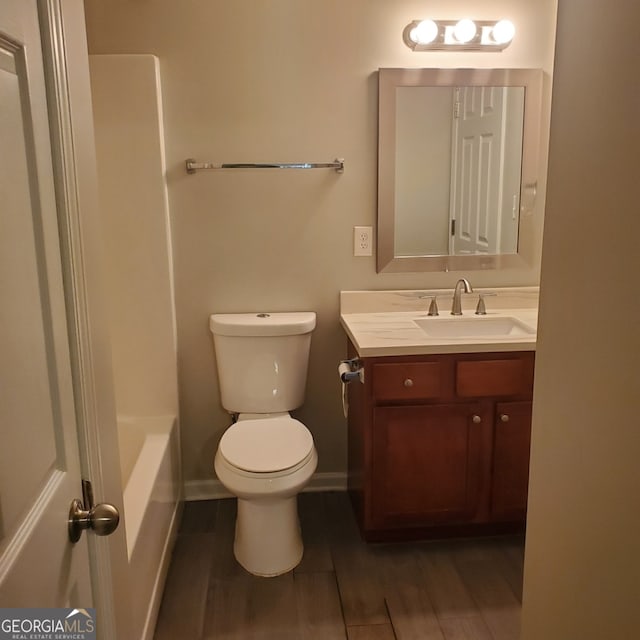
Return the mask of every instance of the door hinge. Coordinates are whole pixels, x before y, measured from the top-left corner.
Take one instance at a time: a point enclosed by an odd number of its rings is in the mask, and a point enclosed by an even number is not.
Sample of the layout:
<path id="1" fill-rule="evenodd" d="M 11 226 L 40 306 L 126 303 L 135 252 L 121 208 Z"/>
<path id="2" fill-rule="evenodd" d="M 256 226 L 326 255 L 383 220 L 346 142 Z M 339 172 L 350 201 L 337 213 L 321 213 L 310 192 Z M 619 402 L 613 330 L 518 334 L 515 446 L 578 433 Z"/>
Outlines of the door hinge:
<path id="1" fill-rule="evenodd" d="M 457 119 L 460 117 L 461 103 L 461 91 L 459 87 L 456 87 L 454 91 L 453 106 L 453 119 Z"/>
<path id="2" fill-rule="evenodd" d="M 451 219 L 450 232 L 451 236 L 455 236 L 456 219 Z"/>

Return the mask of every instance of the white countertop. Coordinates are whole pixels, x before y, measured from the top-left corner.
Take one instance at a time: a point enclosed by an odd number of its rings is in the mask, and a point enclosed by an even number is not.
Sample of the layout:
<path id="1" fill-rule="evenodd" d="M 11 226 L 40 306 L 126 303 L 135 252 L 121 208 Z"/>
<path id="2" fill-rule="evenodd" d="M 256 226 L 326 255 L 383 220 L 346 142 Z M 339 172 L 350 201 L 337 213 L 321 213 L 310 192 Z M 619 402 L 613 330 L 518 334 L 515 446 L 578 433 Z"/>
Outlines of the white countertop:
<path id="1" fill-rule="evenodd" d="M 430 337 L 415 323 L 415 319 L 426 318 L 429 305 L 428 294 L 437 295 L 441 318 L 449 317 L 453 290 L 402 290 L 398 291 L 341 291 L 341 324 L 361 357 L 511 351 L 530 351 L 536 348 L 536 333 L 511 337 Z M 462 294 L 463 317 L 479 317 L 474 315 L 479 293 L 494 294 L 486 297 L 487 318 L 512 317 L 534 330 L 537 326 L 538 287 L 533 287 L 515 288 L 476 289 L 473 294 Z"/>

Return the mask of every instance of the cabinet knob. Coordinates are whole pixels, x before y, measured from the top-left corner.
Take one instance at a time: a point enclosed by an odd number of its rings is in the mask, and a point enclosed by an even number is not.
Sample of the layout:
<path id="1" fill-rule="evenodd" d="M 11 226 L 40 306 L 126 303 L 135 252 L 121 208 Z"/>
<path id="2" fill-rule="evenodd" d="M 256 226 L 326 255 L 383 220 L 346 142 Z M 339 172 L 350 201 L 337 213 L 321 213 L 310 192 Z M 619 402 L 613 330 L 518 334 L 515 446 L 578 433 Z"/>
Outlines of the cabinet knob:
<path id="1" fill-rule="evenodd" d="M 482 419 L 480 415 L 474 414 L 472 417 L 472 422 L 476 424 L 477 424 L 481 423 Z"/>
<path id="2" fill-rule="evenodd" d="M 414 384 L 413 380 L 409 378 L 407 378 L 406 380 L 405 378 L 404 385 L 406 387 L 412 387 Z"/>
<path id="3" fill-rule="evenodd" d="M 508 422 L 509 422 L 510 419 L 508 414 L 501 414 L 500 416 L 500 420 L 505 423 Z"/>

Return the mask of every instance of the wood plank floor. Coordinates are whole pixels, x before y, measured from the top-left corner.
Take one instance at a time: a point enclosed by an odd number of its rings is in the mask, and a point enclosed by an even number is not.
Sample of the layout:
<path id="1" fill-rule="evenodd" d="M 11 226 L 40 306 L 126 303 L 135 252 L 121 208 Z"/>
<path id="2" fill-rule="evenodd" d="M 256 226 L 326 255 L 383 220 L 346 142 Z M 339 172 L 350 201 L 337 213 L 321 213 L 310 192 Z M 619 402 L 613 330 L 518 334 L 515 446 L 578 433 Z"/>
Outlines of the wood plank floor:
<path id="1" fill-rule="evenodd" d="M 235 499 L 187 503 L 167 579 L 154 640 L 517 640 L 519 636 L 524 546 L 523 537 L 367 545 L 361 540 L 346 493 L 304 493 L 299 496 L 299 512 L 305 547 L 304 559 L 293 572 L 274 578 L 257 578 L 247 573 L 236 563 L 232 552 L 235 516 Z"/>

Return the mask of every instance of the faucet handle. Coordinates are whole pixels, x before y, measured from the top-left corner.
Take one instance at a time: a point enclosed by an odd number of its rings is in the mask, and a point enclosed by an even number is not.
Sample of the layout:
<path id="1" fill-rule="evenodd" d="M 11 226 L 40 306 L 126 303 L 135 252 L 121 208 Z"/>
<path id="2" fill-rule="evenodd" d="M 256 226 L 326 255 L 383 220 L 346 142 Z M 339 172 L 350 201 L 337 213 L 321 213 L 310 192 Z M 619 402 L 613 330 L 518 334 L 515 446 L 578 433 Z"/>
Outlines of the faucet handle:
<path id="1" fill-rule="evenodd" d="M 486 312 L 485 300 L 483 300 L 487 297 L 495 296 L 498 294 L 494 293 L 484 292 L 482 293 L 478 292 L 479 297 L 475 313 L 477 315 L 486 315 L 487 311 Z"/>
<path id="2" fill-rule="evenodd" d="M 430 303 L 429 308 L 427 315 L 430 316 L 439 316 L 439 310 L 437 304 L 437 294 L 428 292 L 419 296 L 420 299 L 424 299 L 426 298 L 430 299 Z"/>

